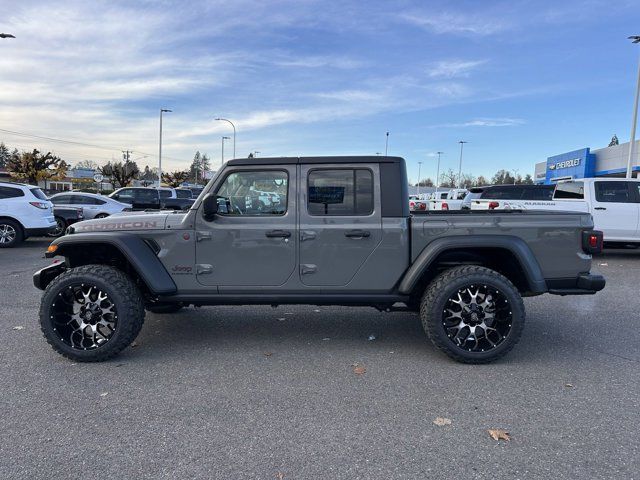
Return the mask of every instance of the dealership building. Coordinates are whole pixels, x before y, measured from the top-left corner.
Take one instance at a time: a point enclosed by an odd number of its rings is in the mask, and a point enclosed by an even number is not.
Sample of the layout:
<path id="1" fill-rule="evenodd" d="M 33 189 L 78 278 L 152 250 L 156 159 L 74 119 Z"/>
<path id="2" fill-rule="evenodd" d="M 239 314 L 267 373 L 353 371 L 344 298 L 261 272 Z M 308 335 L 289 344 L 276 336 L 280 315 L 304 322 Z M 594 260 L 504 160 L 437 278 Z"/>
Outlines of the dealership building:
<path id="1" fill-rule="evenodd" d="M 625 177 L 627 168 L 630 142 L 623 144 L 592 150 L 588 147 L 552 156 L 545 161 L 535 164 L 535 184 L 551 184 L 563 180 L 598 177 Z M 640 171 L 640 141 L 636 141 L 633 152 L 632 165 L 633 176 L 637 178 Z"/>

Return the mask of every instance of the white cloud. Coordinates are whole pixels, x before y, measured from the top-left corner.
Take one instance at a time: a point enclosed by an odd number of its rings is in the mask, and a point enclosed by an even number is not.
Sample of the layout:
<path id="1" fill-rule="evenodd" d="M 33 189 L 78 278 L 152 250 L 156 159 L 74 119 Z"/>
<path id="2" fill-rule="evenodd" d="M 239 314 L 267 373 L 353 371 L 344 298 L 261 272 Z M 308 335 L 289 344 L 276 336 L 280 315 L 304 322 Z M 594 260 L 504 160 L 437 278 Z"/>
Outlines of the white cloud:
<path id="1" fill-rule="evenodd" d="M 429 77 L 436 78 L 443 78 L 466 77 L 474 70 L 478 67 L 486 63 L 486 60 L 445 60 L 434 63 L 428 70 Z"/>
<path id="2" fill-rule="evenodd" d="M 503 31 L 510 27 L 503 21 L 504 16 L 487 16 L 475 14 L 468 14 L 457 12 L 430 13 L 420 12 L 408 12 L 398 15 L 398 19 L 400 20 L 428 30 L 437 34 L 459 34 L 479 36 L 483 36 L 492 35 Z"/>
<path id="3" fill-rule="evenodd" d="M 526 123 L 523 119 L 513 118 L 478 118 L 469 121 L 458 123 L 448 123 L 436 125 L 433 125 L 429 128 L 454 128 L 477 127 L 502 127 L 519 126 Z"/>

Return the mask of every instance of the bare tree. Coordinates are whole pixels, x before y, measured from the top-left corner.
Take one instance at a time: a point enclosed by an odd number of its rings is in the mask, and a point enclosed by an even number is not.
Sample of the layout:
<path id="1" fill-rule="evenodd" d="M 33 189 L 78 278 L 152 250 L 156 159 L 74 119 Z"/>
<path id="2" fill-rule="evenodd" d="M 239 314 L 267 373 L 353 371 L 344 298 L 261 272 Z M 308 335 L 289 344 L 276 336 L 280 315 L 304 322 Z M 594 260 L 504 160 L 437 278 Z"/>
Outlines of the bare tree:
<path id="1" fill-rule="evenodd" d="M 117 188 L 125 187 L 134 179 L 139 175 L 139 169 L 136 163 L 132 161 L 121 162 L 117 162 L 109 162 L 104 166 L 100 168 L 100 172 L 106 177 L 110 179 L 112 184 Z"/>

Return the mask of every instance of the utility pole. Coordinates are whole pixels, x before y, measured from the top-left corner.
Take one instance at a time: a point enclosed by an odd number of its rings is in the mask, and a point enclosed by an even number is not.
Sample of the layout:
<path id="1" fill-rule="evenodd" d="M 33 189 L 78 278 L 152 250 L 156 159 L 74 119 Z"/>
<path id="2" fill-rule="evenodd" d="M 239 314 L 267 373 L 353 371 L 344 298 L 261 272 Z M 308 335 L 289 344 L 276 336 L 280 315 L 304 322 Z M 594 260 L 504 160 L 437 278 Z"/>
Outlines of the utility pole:
<path id="1" fill-rule="evenodd" d="M 390 134 L 387 130 L 386 134 L 385 149 L 385 157 L 386 157 L 388 153 L 388 149 L 389 135 Z"/>
<path id="2" fill-rule="evenodd" d="M 221 139 L 221 168 L 222 168 L 224 161 L 224 144 L 225 140 L 227 140 L 231 138 L 227 136 L 222 136 Z"/>
<path id="3" fill-rule="evenodd" d="M 160 122 L 159 127 L 160 125 L 159 134 L 159 152 L 158 175 L 158 188 L 160 188 L 162 179 L 162 127 L 163 113 L 168 112 L 172 112 L 172 110 L 160 108 Z"/>
<path id="4" fill-rule="evenodd" d="M 441 156 L 444 152 L 439 151 L 437 152 L 438 158 L 437 170 L 436 181 L 436 193 L 438 192 L 439 182 L 440 184 L 439 180 L 440 164 Z"/>
<path id="5" fill-rule="evenodd" d="M 460 152 L 459 167 L 458 180 L 459 188 L 462 188 L 462 179 L 461 175 L 462 165 L 463 151 L 463 147 L 465 143 L 469 143 L 466 141 L 462 141 L 462 140 L 458 142 L 460 145 Z"/>
<path id="6" fill-rule="evenodd" d="M 638 110 L 638 106 L 640 95 L 640 63 L 639 61 L 638 71 L 638 75 L 635 98 L 633 110 L 632 126 L 630 139 L 628 160 L 627 167 L 626 178 L 632 178 L 632 169 L 633 154 L 635 143 L 635 137 L 637 122 Z M 640 44 L 640 35 L 636 35 L 628 37 L 635 44 Z"/>

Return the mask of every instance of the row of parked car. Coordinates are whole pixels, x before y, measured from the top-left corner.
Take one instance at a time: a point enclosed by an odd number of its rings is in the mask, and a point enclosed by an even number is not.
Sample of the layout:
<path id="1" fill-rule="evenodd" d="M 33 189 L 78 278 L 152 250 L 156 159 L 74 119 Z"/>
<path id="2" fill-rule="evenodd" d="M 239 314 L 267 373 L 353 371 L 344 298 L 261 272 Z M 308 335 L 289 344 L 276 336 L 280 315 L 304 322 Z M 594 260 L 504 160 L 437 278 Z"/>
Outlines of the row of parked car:
<path id="1" fill-rule="evenodd" d="M 559 182 L 554 185 L 498 185 L 472 188 L 468 190 L 456 189 L 436 193 L 425 199 L 418 198 L 410 200 L 410 208 L 415 212 L 466 210 L 515 210 L 576 211 L 590 213 L 593 217 L 596 230 L 604 231 L 604 241 L 610 244 L 629 244 L 640 245 L 640 180 L 619 178 L 588 178 Z"/>
<path id="2" fill-rule="evenodd" d="M 68 226 L 81 220 L 105 217 L 123 212 L 147 210 L 188 210 L 203 189 L 178 188 L 128 187 L 119 189 L 107 196 L 79 191 L 68 191 L 59 193 L 49 197 L 37 186 L 10 182 L 0 182 L 0 248 L 14 247 L 30 236 L 46 236 L 56 237 L 64 234 Z"/>

